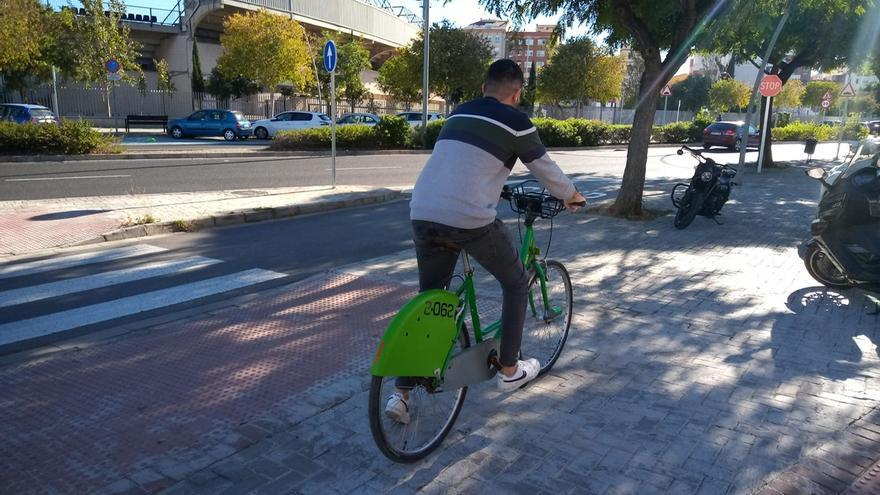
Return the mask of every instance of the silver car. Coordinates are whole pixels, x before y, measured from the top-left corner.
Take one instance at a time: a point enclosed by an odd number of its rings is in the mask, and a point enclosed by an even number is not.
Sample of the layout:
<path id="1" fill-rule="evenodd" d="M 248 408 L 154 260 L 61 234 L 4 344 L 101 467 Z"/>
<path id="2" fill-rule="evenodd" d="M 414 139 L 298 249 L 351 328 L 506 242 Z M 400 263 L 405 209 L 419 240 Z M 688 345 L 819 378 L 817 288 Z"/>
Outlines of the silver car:
<path id="1" fill-rule="evenodd" d="M 378 115 L 367 113 L 350 113 L 344 115 L 337 120 L 337 125 L 360 125 L 375 126 L 382 119 Z"/>
<path id="2" fill-rule="evenodd" d="M 422 122 L 422 112 L 403 112 L 396 115 L 404 118 L 408 123 L 412 127 L 420 126 Z M 438 113 L 429 112 L 427 115 L 429 123 L 433 121 L 442 119 L 444 118 L 442 114 Z"/>

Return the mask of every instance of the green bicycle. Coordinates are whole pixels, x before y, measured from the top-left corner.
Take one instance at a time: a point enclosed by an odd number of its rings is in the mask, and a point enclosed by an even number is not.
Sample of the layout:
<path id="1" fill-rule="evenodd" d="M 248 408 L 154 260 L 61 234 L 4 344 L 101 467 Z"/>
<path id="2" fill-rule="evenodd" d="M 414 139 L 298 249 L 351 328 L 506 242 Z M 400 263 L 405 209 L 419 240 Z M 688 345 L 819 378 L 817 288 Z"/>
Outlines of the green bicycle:
<path id="1" fill-rule="evenodd" d="M 423 458 L 437 448 L 452 428 L 460 412 L 469 386 L 493 378 L 500 367 L 497 359 L 501 338 L 501 320 L 483 328 L 478 312 L 473 270 L 466 252 L 462 251 L 463 283 L 454 291 L 436 289 L 422 292 L 407 303 L 392 320 L 379 343 L 370 371 L 372 376 L 369 398 L 369 419 L 373 438 L 384 455 L 395 462 L 414 462 Z M 572 311 L 572 288 L 569 274 L 560 262 L 539 258 L 540 250 L 536 245 L 533 223 L 539 218 L 551 219 L 564 209 L 564 203 L 544 192 L 537 181 L 525 181 L 511 189 L 506 186 L 501 196 L 509 201 L 512 210 L 524 217 L 525 230 L 519 256 L 529 272 L 528 306 L 521 347 L 543 364 L 538 377 L 548 372 L 559 358 L 569 333 Z M 383 412 L 384 400 L 396 391 L 396 377 L 406 377 L 413 387 L 409 392 L 409 422 L 404 424 L 387 417 Z M 469 315 L 473 330 L 473 342 L 465 323 Z M 552 220 L 549 237 L 552 241 Z"/>

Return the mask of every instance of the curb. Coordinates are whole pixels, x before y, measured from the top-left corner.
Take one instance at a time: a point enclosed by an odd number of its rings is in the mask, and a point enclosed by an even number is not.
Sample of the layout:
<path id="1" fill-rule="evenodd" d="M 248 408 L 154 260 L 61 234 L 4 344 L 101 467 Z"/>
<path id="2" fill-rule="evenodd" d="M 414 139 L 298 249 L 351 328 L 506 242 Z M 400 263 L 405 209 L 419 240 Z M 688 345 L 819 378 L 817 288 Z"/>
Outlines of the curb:
<path id="1" fill-rule="evenodd" d="M 31 155 L 0 156 L 0 161 L 10 163 L 33 162 L 64 162 L 118 160 L 184 159 L 226 158 L 305 157 L 328 157 L 332 154 L 326 150 L 296 151 L 233 151 L 229 152 L 213 151 L 183 152 L 179 153 L 167 152 L 158 152 L 154 153 L 137 150 L 136 152 L 116 154 L 98 155 Z M 433 150 L 390 149 L 392 150 L 339 150 L 336 156 L 371 156 L 394 155 L 423 155 L 430 154 Z M 581 151 L 626 148 L 628 143 L 582 147 L 555 147 L 547 148 L 548 151 Z M 648 148 L 665 147 L 677 147 L 683 144 L 695 144 L 693 143 L 651 143 Z M 802 144 L 802 141 L 773 141 L 779 144 Z"/>
<path id="2" fill-rule="evenodd" d="M 179 232 L 194 232 L 213 227 L 219 227 L 284 218 L 381 203 L 397 200 L 407 196 L 401 191 L 380 188 L 375 190 L 358 193 L 350 193 L 352 197 L 328 201 L 317 201 L 300 205 L 288 205 L 273 207 L 249 209 L 185 220 L 167 221 L 121 228 L 98 236 L 94 238 L 76 243 L 70 246 L 80 246 Z"/>

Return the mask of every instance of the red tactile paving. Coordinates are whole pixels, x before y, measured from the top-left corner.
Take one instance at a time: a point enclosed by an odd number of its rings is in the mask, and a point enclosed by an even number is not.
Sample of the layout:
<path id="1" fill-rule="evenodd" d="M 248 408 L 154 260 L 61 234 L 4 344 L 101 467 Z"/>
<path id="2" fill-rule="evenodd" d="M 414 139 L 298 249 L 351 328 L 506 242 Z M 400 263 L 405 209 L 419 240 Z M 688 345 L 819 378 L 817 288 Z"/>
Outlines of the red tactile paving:
<path id="1" fill-rule="evenodd" d="M 378 338 L 395 311 L 412 295 L 412 288 L 345 275 L 312 281 L 262 301 L 223 311 L 205 318 L 167 326 L 145 336 L 131 336 L 108 344 L 79 351 L 61 353 L 43 360 L 0 367 L 0 485 L 5 493 L 87 493 L 177 454 L 208 450 L 219 445 L 243 422 L 259 418 L 309 387 L 343 371 L 351 375 L 364 374 Z"/>
<path id="2" fill-rule="evenodd" d="M 19 211 L 19 212 L 0 214 L 0 254 L 15 254 L 61 246 L 65 246 L 88 240 L 120 227 L 120 219 L 108 212 L 65 212 L 35 211 Z"/>

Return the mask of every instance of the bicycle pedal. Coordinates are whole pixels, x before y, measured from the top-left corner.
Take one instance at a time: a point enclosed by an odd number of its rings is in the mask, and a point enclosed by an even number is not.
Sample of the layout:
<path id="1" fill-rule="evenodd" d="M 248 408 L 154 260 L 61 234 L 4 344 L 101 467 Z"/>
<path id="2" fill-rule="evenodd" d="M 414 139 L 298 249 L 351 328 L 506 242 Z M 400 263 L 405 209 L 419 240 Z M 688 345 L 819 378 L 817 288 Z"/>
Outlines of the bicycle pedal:
<path id="1" fill-rule="evenodd" d="M 496 370 L 500 372 L 502 368 L 502 366 L 500 362 L 497 357 L 497 355 L 494 350 L 493 350 L 489 357 L 488 361 L 490 365 L 496 368 Z"/>

